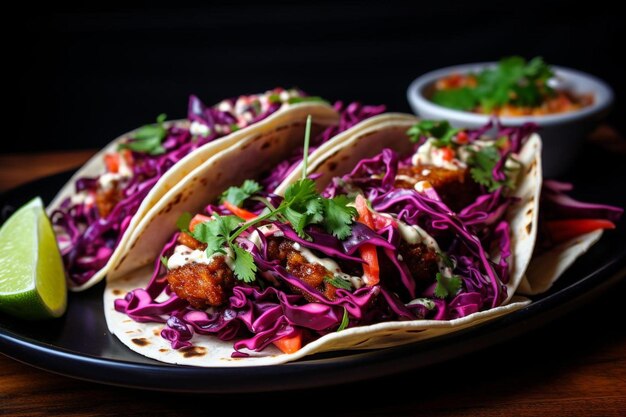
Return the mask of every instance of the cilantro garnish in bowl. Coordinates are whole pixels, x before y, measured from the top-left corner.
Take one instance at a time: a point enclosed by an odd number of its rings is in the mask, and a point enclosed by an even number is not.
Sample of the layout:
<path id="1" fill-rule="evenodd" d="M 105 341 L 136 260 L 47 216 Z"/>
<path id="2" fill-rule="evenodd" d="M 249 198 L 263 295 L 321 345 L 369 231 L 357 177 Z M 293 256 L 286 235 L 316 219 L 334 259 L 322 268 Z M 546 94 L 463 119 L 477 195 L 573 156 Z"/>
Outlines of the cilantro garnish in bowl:
<path id="1" fill-rule="evenodd" d="M 463 76 L 457 75 L 450 79 L 447 85 L 438 85 L 431 98 L 434 103 L 447 107 L 461 110 L 472 111 L 479 109 L 484 113 L 489 113 L 494 109 L 509 105 L 524 107 L 538 107 L 546 98 L 554 95 L 554 91 L 548 82 L 554 75 L 552 69 L 545 63 L 541 57 L 536 57 L 529 61 L 519 56 L 505 58 L 499 61 L 497 66 Z"/>

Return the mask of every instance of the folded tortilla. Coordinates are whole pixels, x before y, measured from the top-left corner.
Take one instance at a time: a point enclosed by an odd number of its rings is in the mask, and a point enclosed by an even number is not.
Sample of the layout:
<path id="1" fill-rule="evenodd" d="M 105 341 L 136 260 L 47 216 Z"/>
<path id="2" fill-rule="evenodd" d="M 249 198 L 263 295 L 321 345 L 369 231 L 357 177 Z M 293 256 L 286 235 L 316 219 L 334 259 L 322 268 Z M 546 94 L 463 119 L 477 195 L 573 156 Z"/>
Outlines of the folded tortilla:
<path id="1" fill-rule="evenodd" d="M 315 119 L 315 130 L 319 131 L 328 126 L 338 123 L 339 115 L 331 106 L 320 102 L 304 102 L 283 107 L 265 119 L 259 122 L 212 141 L 188 154 L 162 176 L 144 199 L 137 211 L 133 216 L 126 230 L 119 239 L 115 250 L 106 265 L 82 285 L 77 285 L 69 280 L 69 288 L 73 291 L 82 291 L 100 282 L 118 258 L 128 251 L 127 244 L 132 234 L 151 209 L 171 190 L 184 180 L 194 169 L 213 156 L 238 144 L 243 144 L 248 138 L 271 134 L 284 129 L 289 131 L 287 147 L 294 148 L 301 146 L 301 136 L 295 135 L 290 126 L 294 123 L 302 123 L 310 113 Z M 134 130 L 117 138 L 90 159 L 83 167 L 78 170 L 56 196 L 47 208 L 47 213 L 52 214 L 68 198 L 72 197 L 76 192 L 76 183 L 80 178 L 89 177 L 96 177 L 105 172 L 104 161 L 104 156 L 108 153 L 114 152 L 122 141 L 133 136 Z M 188 126 L 189 120 L 167 122 L 166 128 L 173 124 L 183 127 Z"/>

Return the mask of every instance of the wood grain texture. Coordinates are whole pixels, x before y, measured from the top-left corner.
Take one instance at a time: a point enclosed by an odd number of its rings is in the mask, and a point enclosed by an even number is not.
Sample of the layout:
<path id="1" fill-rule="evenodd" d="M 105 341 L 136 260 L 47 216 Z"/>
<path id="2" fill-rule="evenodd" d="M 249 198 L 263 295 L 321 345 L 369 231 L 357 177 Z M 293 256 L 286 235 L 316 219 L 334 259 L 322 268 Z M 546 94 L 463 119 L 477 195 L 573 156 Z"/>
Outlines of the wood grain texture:
<path id="1" fill-rule="evenodd" d="M 623 416 L 626 409 L 626 332 L 623 296 L 626 291 L 626 280 L 602 297 L 559 320 L 519 338 L 443 364 L 419 370 L 403 372 L 394 376 L 335 387 L 303 391 L 242 395 L 194 395 L 148 392 L 101 385 L 72 379 L 39 370 L 0 355 L 0 416 L 90 416 L 113 415 L 136 416 L 219 415 L 258 415 L 260 409 L 280 414 L 342 416 L 426 415 L 434 417 L 457 416 Z M 0 156 L 0 191 L 47 174 L 75 167 L 92 155 L 94 150 L 44 154 Z M 618 152 L 625 149 L 613 141 L 606 141 L 607 136 L 617 137 L 613 130 L 606 130 L 596 140 L 602 144 L 609 143 Z"/>
<path id="2" fill-rule="evenodd" d="M 30 181 L 56 173 L 79 167 L 93 155 L 97 150 L 76 150 L 74 151 L 66 151 L 26 154 L 4 154 L 0 155 L 0 192 L 13 188 Z"/>

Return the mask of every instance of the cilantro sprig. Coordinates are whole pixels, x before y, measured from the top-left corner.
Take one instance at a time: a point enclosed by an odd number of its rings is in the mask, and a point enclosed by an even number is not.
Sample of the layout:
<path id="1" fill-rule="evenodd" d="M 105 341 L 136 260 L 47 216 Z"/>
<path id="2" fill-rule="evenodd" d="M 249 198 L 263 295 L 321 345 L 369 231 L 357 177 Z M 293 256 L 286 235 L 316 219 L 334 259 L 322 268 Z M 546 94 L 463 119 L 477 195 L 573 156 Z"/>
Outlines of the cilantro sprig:
<path id="1" fill-rule="evenodd" d="M 145 125 L 137 130 L 132 137 L 130 141 L 122 143 L 118 146 L 118 150 L 129 149 L 135 152 L 145 153 L 152 155 L 159 155 L 165 153 L 165 148 L 161 145 L 167 134 L 167 130 L 164 125 L 167 116 L 164 114 L 160 114 L 156 120 L 156 124 Z"/>
<path id="2" fill-rule="evenodd" d="M 317 192 L 315 182 L 305 177 L 308 154 L 308 144 L 310 137 L 311 115 L 307 120 L 305 139 L 305 151 L 303 165 L 303 177 L 291 185 L 286 189 L 284 198 L 278 207 L 274 207 L 262 198 L 268 208 L 259 216 L 246 222 L 236 216 L 226 216 L 214 215 L 212 220 L 195 226 L 192 236 L 199 241 L 207 244 L 206 253 L 208 257 L 218 253 L 226 254 L 225 248 L 230 248 L 234 266 L 233 271 L 236 277 L 245 282 L 251 282 L 255 280 L 256 268 L 251 254 L 237 244 L 236 239 L 245 231 L 258 224 L 268 220 L 276 220 L 290 223 L 292 227 L 301 238 L 308 238 L 304 229 L 311 224 L 321 225 L 327 231 L 340 239 L 344 239 L 350 235 L 351 230 L 350 226 L 357 215 L 356 208 L 347 206 L 350 200 L 344 196 L 340 196 L 330 199 L 324 198 Z M 257 188 L 252 182 L 244 183 L 241 187 L 227 190 L 225 199 L 229 199 L 229 193 L 237 201 Z M 189 224 L 190 216 L 178 220 L 177 224 L 181 230 L 186 231 L 184 226 Z"/>
<path id="3" fill-rule="evenodd" d="M 436 275 L 436 279 L 437 283 L 434 290 L 434 296 L 443 299 L 457 295 L 461 289 L 462 282 L 460 277 L 455 275 L 450 276 L 446 276 L 439 272 Z"/>
<path id="4" fill-rule="evenodd" d="M 325 282 L 330 284 L 335 287 L 348 290 L 352 289 L 352 284 L 348 281 L 344 279 L 340 278 L 336 276 L 329 276 L 324 278 Z"/>
<path id="5" fill-rule="evenodd" d="M 473 150 L 470 148 L 471 155 L 469 161 L 471 167 L 470 173 L 475 182 L 482 185 L 487 188 L 490 193 L 501 187 L 514 188 L 513 182 L 514 178 L 510 171 L 507 167 L 504 168 L 505 180 L 499 181 L 494 178 L 493 171 L 496 165 L 502 157 L 496 143 L 495 145 L 482 147 L 478 150 Z"/>
<path id="6" fill-rule="evenodd" d="M 462 129 L 453 128 L 447 120 L 421 120 L 420 122 L 412 126 L 407 132 L 410 137 L 411 142 L 415 143 L 419 142 L 423 137 L 435 139 L 434 145 L 437 147 L 453 146 L 452 138 Z"/>
<path id="7" fill-rule="evenodd" d="M 513 56 L 502 59 L 495 68 L 486 69 L 473 75 L 477 84 L 472 87 L 466 86 L 457 88 L 438 90 L 434 93 L 431 99 L 434 103 L 447 107 L 462 110 L 474 110 L 480 107 L 482 111 L 488 113 L 497 108 L 508 104 L 525 107 L 534 107 L 540 105 L 545 98 L 552 96 L 554 92 L 547 82 L 554 76 L 553 70 L 545 63 L 541 57 L 536 57 L 527 62 L 523 57 Z"/>
<path id="8" fill-rule="evenodd" d="M 256 193 L 262 190 L 261 185 L 257 182 L 253 180 L 245 180 L 243 184 L 239 187 L 233 186 L 229 187 L 225 192 L 223 192 L 220 198 L 220 203 L 227 201 L 236 206 L 241 207 L 242 203 Z"/>

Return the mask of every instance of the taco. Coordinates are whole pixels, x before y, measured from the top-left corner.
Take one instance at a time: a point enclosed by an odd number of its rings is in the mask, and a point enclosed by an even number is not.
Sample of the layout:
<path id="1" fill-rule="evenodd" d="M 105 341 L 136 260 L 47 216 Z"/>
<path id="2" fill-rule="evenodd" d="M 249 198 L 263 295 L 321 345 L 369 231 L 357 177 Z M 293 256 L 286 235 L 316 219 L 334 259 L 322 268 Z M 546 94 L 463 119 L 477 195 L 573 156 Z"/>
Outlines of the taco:
<path id="1" fill-rule="evenodd" d="M 363 117 L 383 111 L 380 107 L 335 104 L 334 108 L 317 97 L 308 97 L 298 90 L 275 89 L 262 94 L 228 99 L 208 108 L 196 96 L 190 96 L 187 120 L 167 122 L 162 114 L 155 125 L 148 125 L 120 137 L 112 142 L 83 166 L 60 191 L 47 210 L 53 222 L 64 261 L 70 289 L 78 291 L 91 287 L 103 278 L 111 264 L 111 260 L 122 251 L 131 233 L 146 214 L 165 193 L 184 178 L 190 171 L 212 155 L 237 143 L 249 135 L 285 128 L 293 121 L 303 119 L 308 114 L 316 114 L 316 132 L 326 129 L 321 136 L 327 138 L 335 134 L 341 123 L 355 123 Z"/>
<path id="2" fill-rule="evenodd" d="M 157 204 L 133 234 L 124 257 L 117 260 L 108 276 L 104 297 L 105 314 L 110 331 L 132 350 L 165 362 L 201 366 L 243 366 L 281 363 L 328 350 L 378 348 L 407 343 L 467 327 L 523 307 L 529 301 L 512 297 L 529 262 L 537 230 L 537 210 L 541 180 L 540 139 L 528 129 L 501 129 L 496 136 L 486 138 L 486 130 L 462 131 L 445 124 L 421 122 L 409 115 L 376 115 L 320 146 L 310 159 L 305 158 L 273 193 L 254 193 L 262 187 L 256 182 L 276 160 L 284 159 L 280 145 L 265 153 L 261 138 L 214 155 Z M 176 231 L 176 219 L 185 209 L 200 214 L 179 217 Z M 212 187 L 197 187 L 200 179 L 208 180 Z"/>

